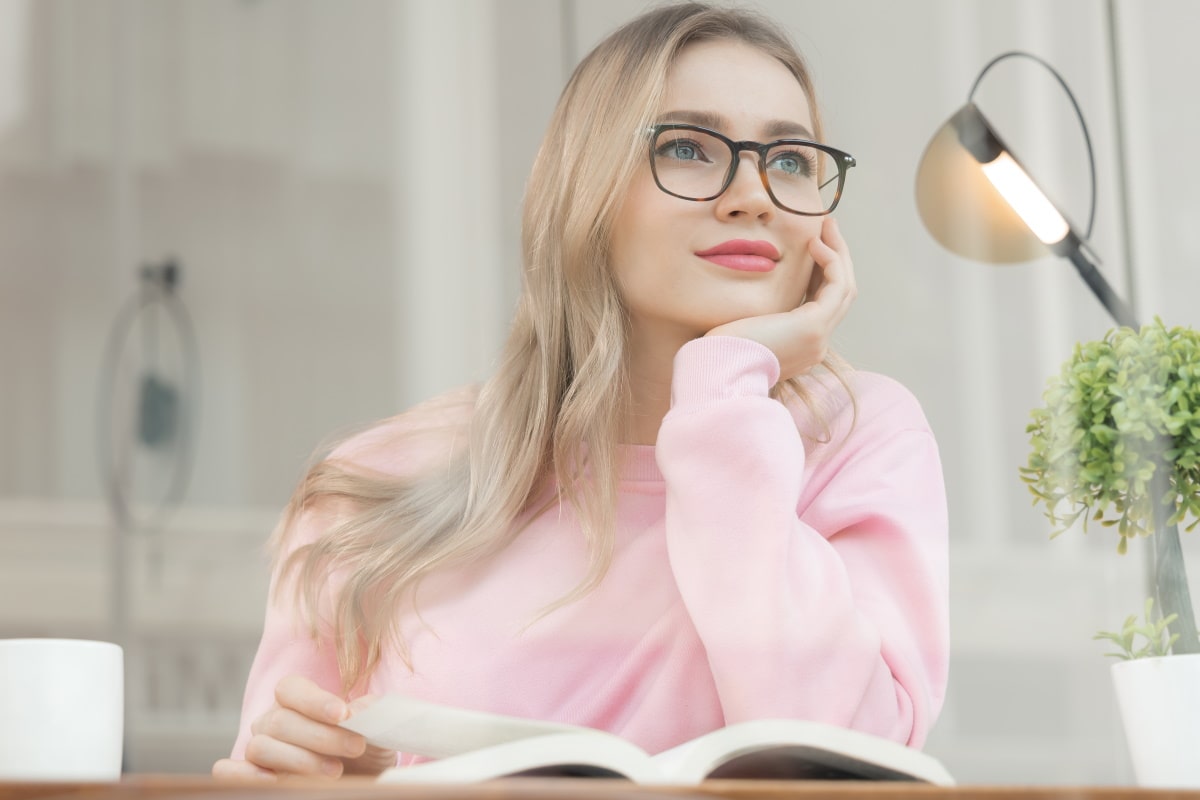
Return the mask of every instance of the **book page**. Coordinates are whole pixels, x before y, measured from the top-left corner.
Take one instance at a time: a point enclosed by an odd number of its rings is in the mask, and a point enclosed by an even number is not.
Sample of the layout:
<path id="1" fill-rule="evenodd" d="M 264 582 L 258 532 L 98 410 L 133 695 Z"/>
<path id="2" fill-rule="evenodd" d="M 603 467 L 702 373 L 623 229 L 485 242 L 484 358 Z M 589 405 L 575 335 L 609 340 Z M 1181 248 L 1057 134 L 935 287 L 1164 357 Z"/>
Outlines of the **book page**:
<path id="1" fill-rule="evenodd" d="M 834 752 L 822 748 L 799 745 L 782 745 L 761 749 L 756 748 L 730 754 L 708 772 L 706 779 L 812 780 L 825 781 L 856 780 L 922 782 L 909 772 L 884 766 L 843 753 Z"/>
<path id="2" fill-rule="evenodd" d="M 627 779 L 637 782 L 648 782 L 654 778 L 655 771 L 647 754 L 632 744 L 614 736 L 596 731 L 550 734 L 517 740 L 439 760 L 385 770 L 378 779 L 380 783 L 467 783 L 504 777 L 570 777 Z"/>
<path id="3" fill-rule="evenodd" d="M 656 756 L 652 759 L 667 780 L 679 783 L 695 783 L 712 778 L 748 778 L 782 780 L 918 780 L 940 785 L 954 785 L 953 779 L 937 759 L 907 746 L 879 737 L 835 726 L 801 720 L 758 720 L 732 725 L 705 735 Z"/>
<path id="4" fill-rule="evenodd" d="M 341 723 L 341 727 L 362 734 L 371 744 L 404 753 L 432 758 L 442 758 L 532 737 L 565 732 L 601 733 L 587 728 L 443 706 L 395 694 L 381 697 L 375 703 Z"/>

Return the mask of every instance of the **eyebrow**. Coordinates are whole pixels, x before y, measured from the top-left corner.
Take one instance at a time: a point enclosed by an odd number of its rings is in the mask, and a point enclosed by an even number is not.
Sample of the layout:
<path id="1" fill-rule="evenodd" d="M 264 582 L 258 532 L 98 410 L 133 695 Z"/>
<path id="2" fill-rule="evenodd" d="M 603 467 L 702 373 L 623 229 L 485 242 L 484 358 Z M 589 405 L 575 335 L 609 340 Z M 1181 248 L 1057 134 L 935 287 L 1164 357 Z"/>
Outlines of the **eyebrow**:
<path id="1" fill-rule="evenodd" d="M 680 123 L 697 125 L 720 131 L 729 124 L 721 114 L 705 111 L 683 110 L 668 111 L 659 117 L 659 123 Z M 799 136 L 800 138 L 815 139 L 814 135 L 802 123 L 781 119 L 773 119 L 764 123 L 762 136 L 767 139 Z"/>

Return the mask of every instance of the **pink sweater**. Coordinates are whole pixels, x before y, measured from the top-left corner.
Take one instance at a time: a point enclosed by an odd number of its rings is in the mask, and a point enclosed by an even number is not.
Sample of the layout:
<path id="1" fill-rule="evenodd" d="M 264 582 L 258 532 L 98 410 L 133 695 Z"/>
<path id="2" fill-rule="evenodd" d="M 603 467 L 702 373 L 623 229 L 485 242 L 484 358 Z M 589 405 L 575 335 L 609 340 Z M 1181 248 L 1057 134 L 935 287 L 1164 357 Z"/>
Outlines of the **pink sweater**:
<path id="1" fill-rule="evenodd" d="M 803 718 L 862 730 L 915 746 L 922 745 L 942 705 L 948 666 L 947 510 L 937 446 L 916 399 L 888 377 L 851 372 L 858 418 L 836 380 L 809 381 L 832 430 L 832 445 L 802 441 L 801 432 L 821 436 L 804 406 L 789 407 L 767 396 L 780 367 L 769 349 L 748 340 L 714 336 L 686 344 L 675 359 L 671 410 L 662 422 L 656 446 L 624 446 L 614 562 L 596 591 L 539 619 L 537 613 L 575 586 L 586 573 L 587 548 L 570 508 L 553 509 L 539 517 L 505 550 L 485 563 L 432 576 L 420 590 L 421 620 L 406 612 L 399 627 L 410 643 L 415 673 L 389 653 L 369 680 L 370 693 L 394 692 L 464 707 L 601 728 L 655 753 L 729 723 L 758 718 Z M 336 692 L 341 684 L 331 643 L 308 639 L 289 604 L 271 603 L 245 694 L 242 722 L 232 757 L 243 759 L 251 722 L 272 705 L 276 681 L 297 672 Z M 404 471 L 412 456 L 387 446 L 401 427 L 411 430 L 415 410 L 373 429 L 344 445 L 338 456 L 376 470 Z M 297 542 L 314 536 L 321 523 L 309 517 L 297 532 Z"/>

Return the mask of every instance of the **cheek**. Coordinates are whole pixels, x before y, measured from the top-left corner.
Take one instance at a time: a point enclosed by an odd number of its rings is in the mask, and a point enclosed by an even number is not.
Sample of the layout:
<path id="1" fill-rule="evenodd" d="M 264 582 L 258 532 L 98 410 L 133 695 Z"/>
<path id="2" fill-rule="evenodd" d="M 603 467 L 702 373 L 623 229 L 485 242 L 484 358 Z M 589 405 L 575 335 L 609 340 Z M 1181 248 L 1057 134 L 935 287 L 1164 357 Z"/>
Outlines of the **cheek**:
<path id="1" fill-rule="evenodd" d="M 632 229 L 627 220 L 619 220 L 612 236 L 609 256 L 611 268 L 615 276 L 620 294 L 627 303 L 631 292 L 636 292 L 638 277 L 642 272 L 638 264 L 637 254 L 639 250 L 637 232 Z"/>
<path id="2" fill-rule="evenodd" d="M 665 260 L 670 252 L 670 242 L 679 237 L 670 227 L 670 216 L 661 206 L 662 193 L 656 190 L 648 173 L 638 176 L 628 192 L 624 203 L 615 220 L 611 236 L 610 259 L 622 293 L 634 293 L 664 270 L 653 268 Z"/>

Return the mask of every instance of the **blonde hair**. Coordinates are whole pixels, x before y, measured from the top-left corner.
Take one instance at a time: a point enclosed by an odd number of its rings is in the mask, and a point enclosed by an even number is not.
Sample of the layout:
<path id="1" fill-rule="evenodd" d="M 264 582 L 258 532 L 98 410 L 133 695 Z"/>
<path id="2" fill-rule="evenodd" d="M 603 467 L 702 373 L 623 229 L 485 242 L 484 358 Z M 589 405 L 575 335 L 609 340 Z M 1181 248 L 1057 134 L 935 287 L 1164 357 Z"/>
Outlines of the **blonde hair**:
<path id="1" fill-rule="evenodd" d="M 810 102 L 817 137 L 822 133 L 812 84 L 803 60 L 774 23 L 748 11 L 685 3 L 650 10 L 612 33 L 580 62 L 563 90 L 532 168 L 523 213 L 524 280 L 517 310 L 498 368 L 475 397 L 465 442 L 439 468 L 401 477 L 368 473 L 327 457 L 311 468 L 293 496 L 272 539 L 281 576 L 290 576 L 314 638 L 324 623 L 334 640 L 346 691 L 373 671 L 389 639 L 408 662 L 408 648 L 396 628 L 400 606 L 415 602 L 415 587 L 430 572 L 496 552 L 519 534 L 518 518 L 541 497 L 571 504 L 579 513 L 591 553 L 590 568 L 575 590 L 551 607 L 567 603 L 595 588 L 611 563 L 617 490 L 618 454 L 629 397 L 624 355 L 627 321 L 608 256 L 613 222 L 633 174 L 647 155 L 644 132 L 660 109 L 669 68 L 683 47 L 693 42 L 717 39 L 741 40 L 778 59 L 794 74 Z M 324 500 L 353 509 L 299 547 L 287 540 L 300 515 Z M 776 386 L 775 397 L 788 393 L 808 403 L 802 383 L 793 379 Z M 323 596 L 335 573 L 342 580 L 335 596 Z M 825 365 L 837 377 L 839 362 L 831 355 Z M 390 446 L 403 449 L 405 436 Z"/>

